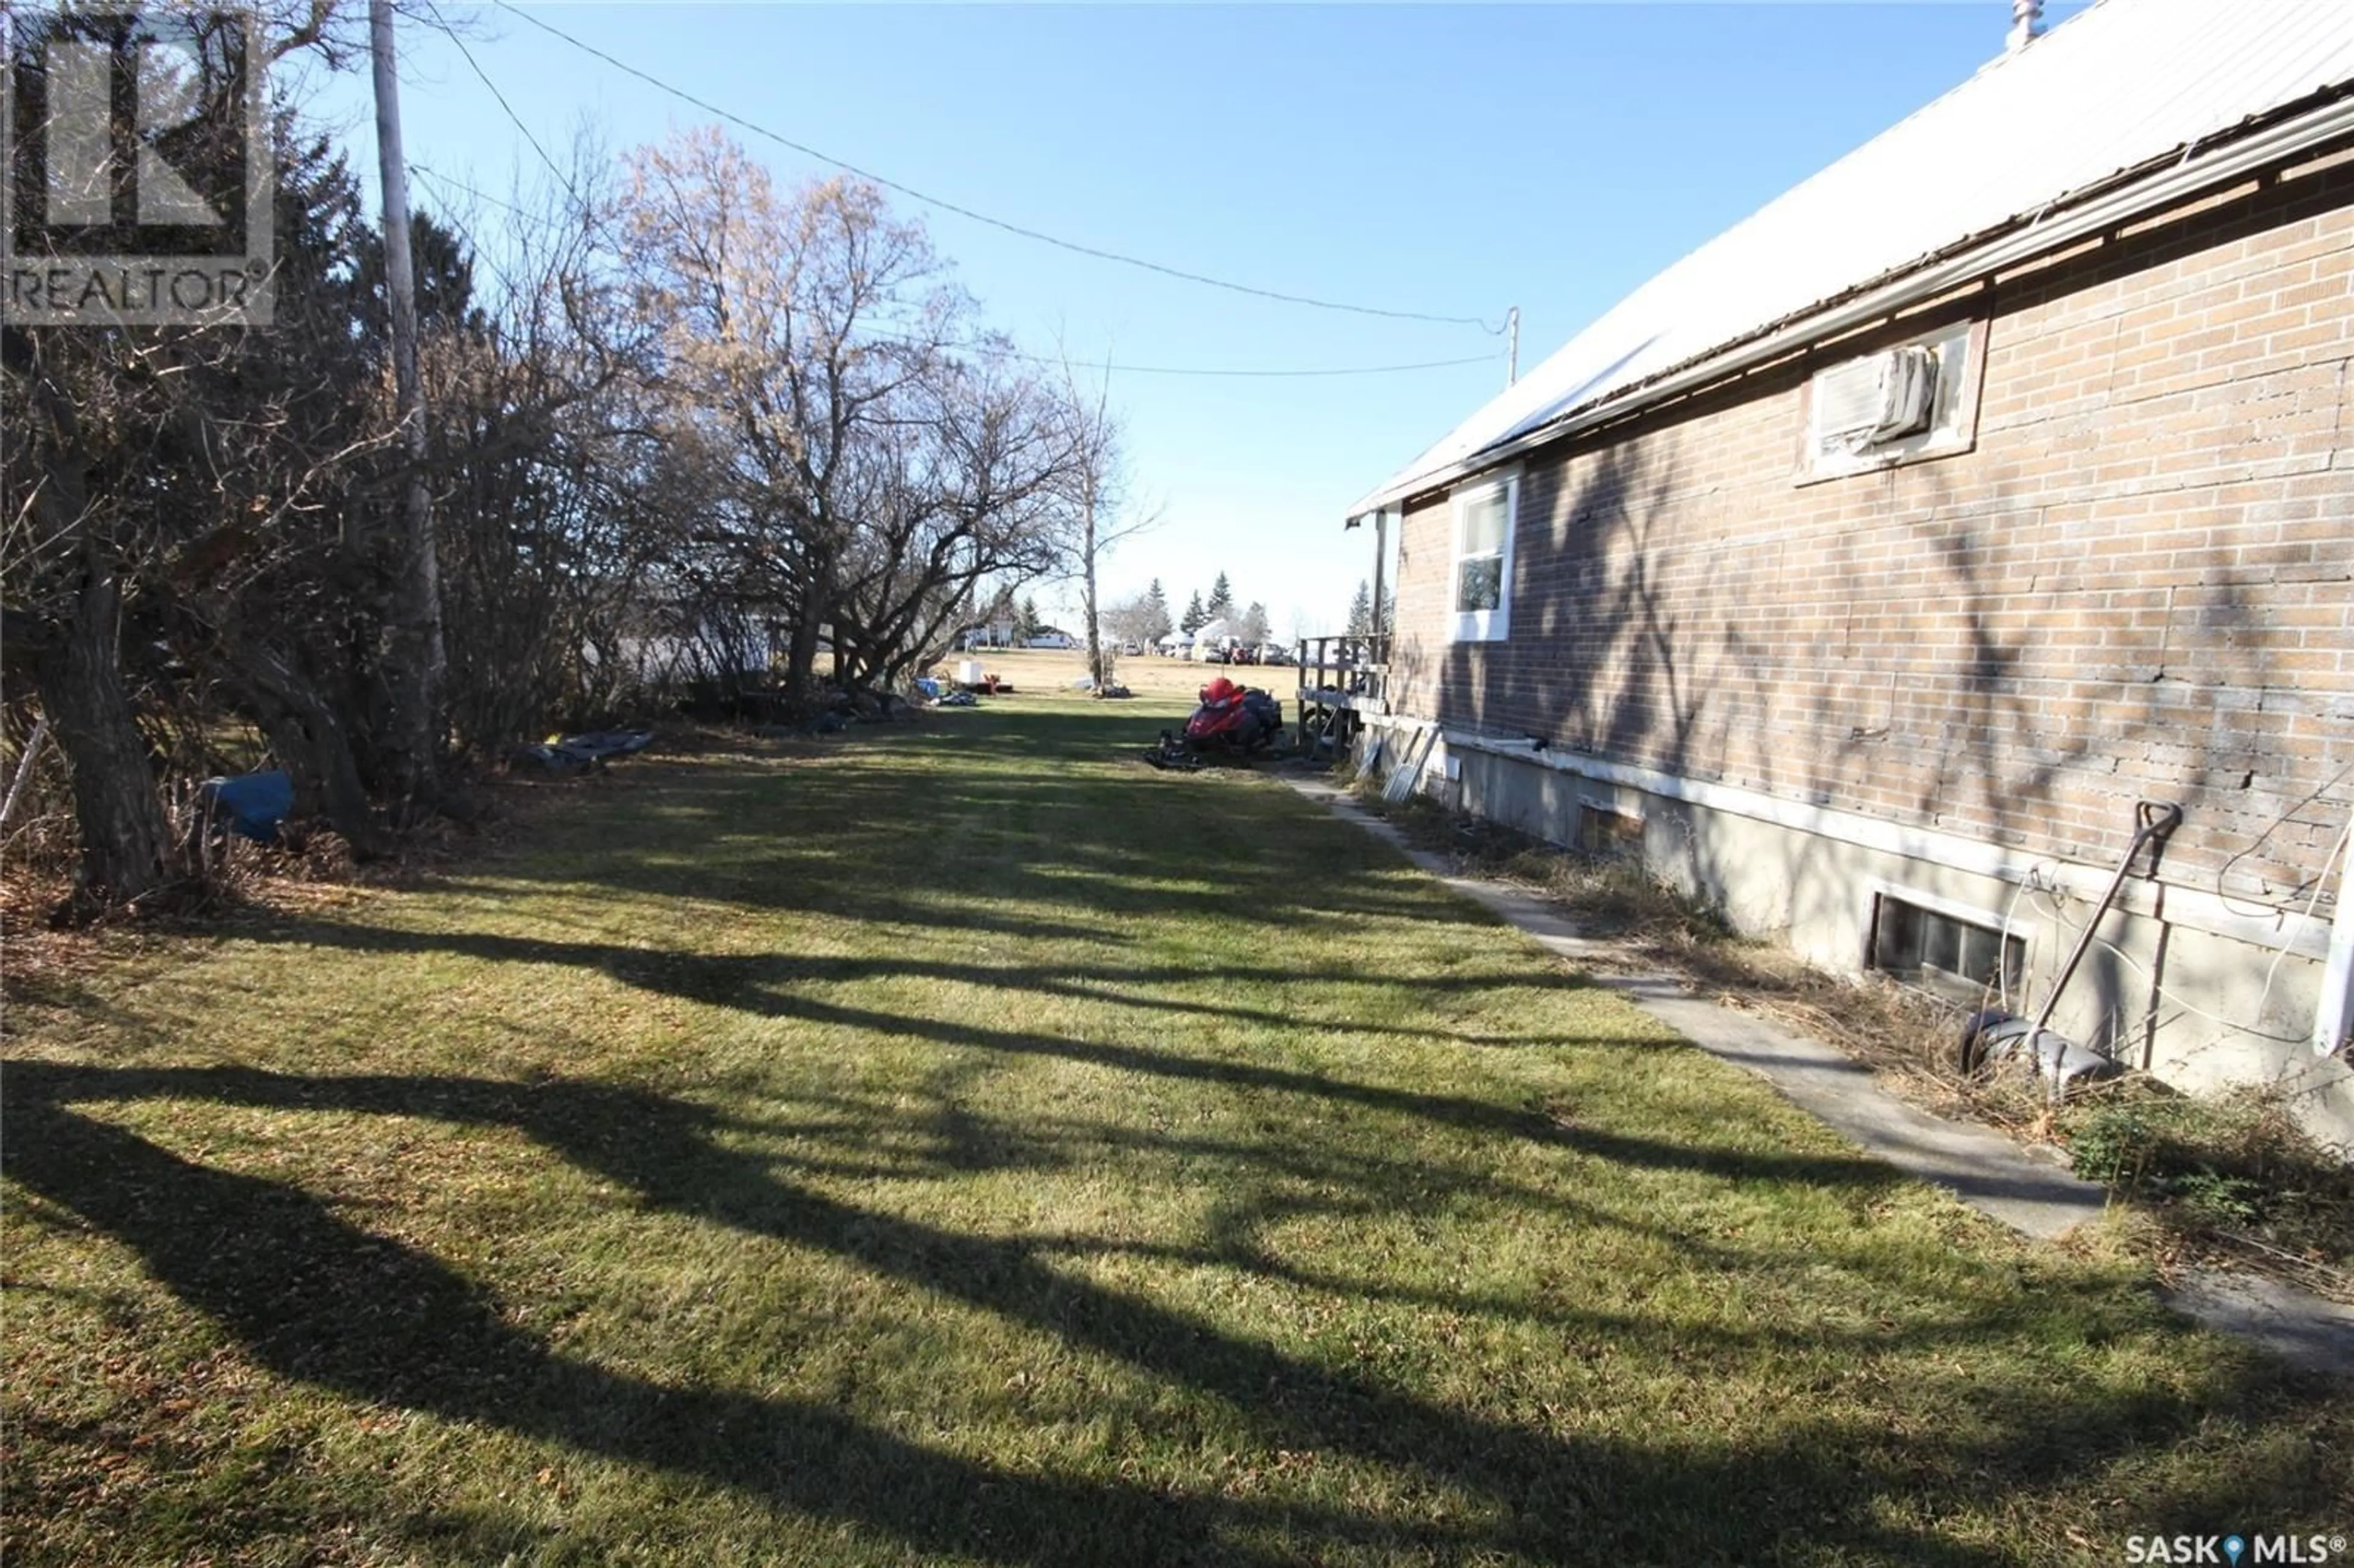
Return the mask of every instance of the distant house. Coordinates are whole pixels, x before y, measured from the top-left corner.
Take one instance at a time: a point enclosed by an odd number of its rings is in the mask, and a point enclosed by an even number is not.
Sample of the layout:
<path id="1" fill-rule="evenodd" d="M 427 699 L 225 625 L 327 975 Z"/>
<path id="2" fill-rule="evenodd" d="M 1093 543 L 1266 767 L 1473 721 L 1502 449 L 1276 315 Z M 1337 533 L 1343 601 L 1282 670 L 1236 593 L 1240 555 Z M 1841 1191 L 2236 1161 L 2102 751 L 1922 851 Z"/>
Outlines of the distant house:
<path id="1" fill-rule="evenodd" d="M 968 626 L 957 634 L 954 643 L 959 649 L 968 651 L 993 648 L 1011 648 L 1016 644 L 1015 629 L 1013 623 L 1002 621 Z"/>
<path id="2" fill-rule="evenodd" d="M 1464 807 L 1563 843 L 1619 848 L 1816 961 L 2040 1005 L 2136 831 L 2137 801 L 2182 808 L 2153 872 L 2145 852 L 2058 1008 L 2055 1029 L 2181 1084 L 2276 1083 L 2317 1128 L 2354 1136 L 2354 1078 L 2345 1061 L 2354 947 L 2346 830 L 2354 786 L 2354 4 L 2101 0 L 1804 183 L 1653 279 L 1351 509 L 1398 542 L 1395 623 L 1368 731 Z"/>

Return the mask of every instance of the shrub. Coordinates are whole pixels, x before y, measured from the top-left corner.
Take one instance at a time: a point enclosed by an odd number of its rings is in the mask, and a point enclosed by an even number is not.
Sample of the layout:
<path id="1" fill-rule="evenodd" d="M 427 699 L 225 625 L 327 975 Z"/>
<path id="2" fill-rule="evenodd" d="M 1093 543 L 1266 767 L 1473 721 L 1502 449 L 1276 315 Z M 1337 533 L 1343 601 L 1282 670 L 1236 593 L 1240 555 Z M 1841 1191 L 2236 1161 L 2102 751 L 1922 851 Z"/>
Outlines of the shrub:
<path id="1" fill-rule="evenodd" d="M 2077 1173 L 2135 1198 L 2171 1210 L 2178 1220 L 2190 1225 L 2243 1228 L 2301 1254 L 2319 1252 L 2339 1264 L 2354 1254 L 2354 1171 L 2345 1163 L 2344 1151 L 2321 1146 L 2305 1133 L 2277 1097 L 2252 1090 L 2214 1097 L 2175 1094 L 2147 1080 L 2132 1080 L 2064 1114 L 2061 1129 Z"/>

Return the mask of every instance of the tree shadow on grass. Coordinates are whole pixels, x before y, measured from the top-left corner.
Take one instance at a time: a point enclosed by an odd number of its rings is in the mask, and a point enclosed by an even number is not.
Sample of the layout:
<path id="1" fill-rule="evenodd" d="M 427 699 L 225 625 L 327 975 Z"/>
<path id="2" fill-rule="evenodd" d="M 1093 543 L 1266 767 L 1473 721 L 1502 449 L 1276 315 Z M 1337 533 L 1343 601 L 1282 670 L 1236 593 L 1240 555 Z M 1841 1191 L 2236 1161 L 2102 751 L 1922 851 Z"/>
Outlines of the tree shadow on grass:
<path id="1" fill-rule="evenodd" d="M 797 994 L 797 987 L 909 979 L 1027 993 L 1132 1011 L 1147 1024 L 1158 1017 L 1207 1018 L 1289 1030 L 1321 1022 L 1310 1013 L 1167 994 L 1171 989 L 1213 983 L 1268 989 L 1313 984 L 1297 968 L 1232 961 L 1023 964 L 903 954 L 727 954 L 461 929 L 421 930 L 316 919 L 281 918 L 250 922 L 237 934 L 241 940 L 372 953 L 446 953 L 489 961 L 565 966 L 599 974 L 640 990 L 769 1016 L 805 1017 L 821 1022 L 879 1021 L 889 1033 L 927 1033 L 928 1021 L 831 1006 Z M 1581 974 L 1528 964 L 1511 964 L 1396 982 L 1378 977 L 1331 976 L 1325 984 L 1405 984 L 1419 998 L 1434 1001 L 1455 994 L 1583 991 L 1592 983 Z M 1473 1046 L 1551 1047 L 1564 1042 L 1541 1034 L 1481 1034 L 1447 1026 L 1355 1020 L 1320 1024 L 1344 1033 Z"/>
<path id="2" fill-rule="evenodd" d="M 1460 906 L 1402 873 L 1394 854 L 1284 789 L 1251 779 L 1174 776 L 1099 760 L 1108 724 L 1100 715 L 1008 714 L 959 739 L 907 733 L 848 748 L 822 766 L 781 768 L 760 762 L 703 764 L 636 792 L 599 799 L 557 832 L 568 835 L 560 852 L 514 858 L 490 869 L 510 882 L 565 884 L 629 895 L 686 897 L 922 928 L 1046 939 L 1118 940 L 1108 923 L 1126 916 L 1205 919 L 1242 938 L 1267 926 L 1334 925 L 1372 918 L 1459 918 Z"/>
<path id="3" fill-rule="evenodd" d="M 1055 1563 L 1101 1532 L 1204 1542 L 1224 1541 L 1236 1521 L 1236 1508 L 1215 1499 L 1020 1475 L 920 1446 L 820 1404 L 709 1389 L 667 1387 L 568 1357 L 503 1319 L 497 1301 L 428 1253 L 354 1227 L 299 1186 L 217 1171 L 27 1092 L 30 1066 L 13 1068 L 6 1118 L 9 1173 L 15 1180 L 135 1251 L 156 1281 L 213 1319 L 258 1362 L 282 1376 L 366 1400 L 487 1425 L 736 1489 L 813 1517 L 854 1521 L 921 1550 L 1008 1563 Z M 1388 1527 L 1322 1510 L 1277 1508 L 1268 1516 L 1331 1540 L 1394 1533 Z M 515 1111 L 422 1079 L 416 1084 L 434 1110 L 496 1120 Z M 382 1080 L 359 1097 L 365 1108 L 394 1108 L 402 1097 Z M 1229 1542 L 1218 1557 L 1245 1563 L 1281 1560 Z M 619 1147 L 624 1128 L 577 1129 L 593 1147 Z"/>
<path id="4" fill-rule="evenodd" d="M 1955 1565 L 2003 1560 L 1917 1522 L 1979 1497 L 1987 1486 L 2060 1487 L 2143 1444 L 2181 1441 L 2219 1406 L 2166 1387 L 2051 1391 L 1957 1384 L 1955 1428 L 1894 1439 L 1823 1417 L 1783 1425 L 1767 1451 L 1556 1436 L 1411 1395 L 1366 1372 L 1304 1361 L 1225 1327 L 1052 1266 L 1073 1240 L 973 1234 L 845 1202 L 781 1178 L 771 1160 L 721 1145 L 724 1117 L 643 1090 L 567 1081 L 525 1084 L 443 1076 L 297 1076 L 239 1069 L 114 1069 L 13 1064 L 5 1109 L 7 1173 L 27 1190 L 135 1251 L 156 1281 L 212 1319 L 272 1372 L 353 1396 L 474 1422 L 730 1489 L 798 1513 L 854 1525 L 916 1551 L 1007 1563 L 1300 1561 L 1354 1548 L 1457 1561 L 1491 1552 L 1535 1559 L 1755 1560 L 1799 1552 Z M 497 1300 L 426 1251 L 357 1229 L 302 1187 L 208 1168 L 74 1107 L 140 1097 L 394 1115 L 517 1130 L 579 1170 L 618 1181 L 655 1208 L 817 1251 L 1097 1353 L 1239 1411 L 1273 1447 L 1342 1456 L 1469 1492 L 1481 1504 L 1463 1521 L 1442 1523 L 1333 1505 L 1188 1494 L 1150 1482 L 1056 1478 L 930 1448 L 816 1403 L 652 1383 L 570 1357 L 503 1319 Z M 2296 1407 L 2260 1378 L 2220 1402 L 2258 1418 Z M 2295 1497 L 2296 1477 L 2251 1482 Z M 1760 1333 L 1808 1338 L 1804 1325 L 1774 1325 Z M 2202 1514 L 2149 1525 L 2212 1526 Z M 1238 1243 L 1211 1255 L 1248 1258 Z"/>
<path id="5" fill-rule="evenodd" d="M 1534 1225 L 1617 1225 L 1681 1249 L 1699 1268 L 1768 1270 L 1775 1259 L 1478 1171 L 1321 1154 L 1296 1132 L 1257 1145 L 1128 1129 L 997 1128 L 966 1111 L 951 1081 L 902 1123 L 912 1158 L 780 1158 L 734 1148 L 757 1128 L 686 1100 L 616 1086 L 419 1075 L 302 1077 L 238 1069 L 112 1069 L 18 1064 L 7 1071 L 6 1171 L 23 1188 L 135 1251 L 154 1277 L 274 1372 L 351 1395 L 500 1428 L 734 1491 L 928 1555 L 1009 1563 L 1295 1562 L 1353 1553 L 1418 1559 L 1754 1561 L 1781 1556 L 1962 1564 L 2004 1560 L 1925 1522 L 1980 1508 L 1988 1490 L 2054 1498 L 2142 1446 L 2183 1443 L 2209 1418 L 2294 1419 L 2308 1406 L 2255 1371 L 2235 1387 L 2119 1386 L 2094 1376 L 1995 1386 L 1941 1372 L 1935 1353 L 1976 1334 L 2026 1341 L 2034 1329 L 1997 1308 L 1889 1329 L 1794 1321 L 1701 1328 L 1423 1287 L 1387 1295 L 1409 1306 L 1518 1316 L 1656 1372 L 1708 1348 L 1874 1359 L 1921 1351 L 1918 1375 L 1952 1397 L 1952 1427 L 1897 1435 L 1837 1401 L 1734 1447 L 1674 1431 L 1596 1438 L 1539 1417 L 1487 1416 L 1409 1393 L 1365 1367 L 1291 1355 L 1233 1326 L 1093 1281 L 1069 1266 L 1093 1256 L 1222 1266 L 1361 1298 L 1384 1299 L 1382 1282 L 1268 1255 L 1256 1225 L 1284 1217 L 1282 1193 L 1228 1215 L 1197 1248 L 1112 1237 L 977 1234 L 843 1201 L 807 1181 L 1033 1168 L 1108 1149 L 1220 1160 L 1267 1183 L 1323 1192 L 1320 1213 L 1367 1214 L 1453 1181 L 1478 1188 Z M 826 1404 L 659 1383 L 596 1366 L 505 1320 L 498 1300 L 428 1251 L 359 1229 L 301 1186 L 228 1172 L 187 1159 L 78 1107 L 143 1097 L 414 1117 L 519 1131 L 573 1168 L 620 1182 L 649 1207 L 821 1253 L 895 1284 L 976 1308 L 1237 1413 L 1269 1447 L 1343 1457 L 1474 1500 L 1449 1523 L 1371 1506 L 1183 1492 L 1151 1478 L 1099 1480 L 1014 1468 L 925 1446 Z M 623 836 L 584 810 L 568 847 L 504 869 L 513 878 L 633 897 L 686 894 L 766 906 L 1054 938 L 1091 934 L 1095 916 L 1137 913 L 1204 917 L 1242 933 L 1267 922 L 1465 919 L 1461 905 L 1389 872 L 1389 853 L 1248 781 L 1055 777 L 1040 769 L 1104 735 L 1099 721 L 1006 715 L 1007 733 L 956 737 L 977 776 L 934 777 L 870 747 L 825 768 L 704 776 L 656 829 Z M 650 991 L 822 1025 L 926 1039 L 977 1060 L 1050 1056 L 1151 1079 L 1283 1095 L 1339 1112 L 1414 1119 L 1617 1165 L 1723 1181 L 1815 1185 L 1868 1202 L 1899 1180 L 1875 1162 L 1567 1127 L 1533 1107 L 1333 1077 L 1277 1064 L 973 1025 L 843 1004 L 810 990 L 862 978 L 928 979 L 1144 1010 L 1156 988 L 1225 979 L 1254 986 L 1286 978 L 1244 962 L 995 966 L 956 959 L 706 955 L 478 931 L 423 934 L 319 921 L 270 924 L 260 939 L 567 966 Z M 827 827 L 734 866 L 708 851 L 716 829 L 801 820 Z M 2285 1519 L 2315 1490 L 2311 1472 L 2281 1473 L 2225 1501 Z M 2176 1494 L 2139 1526 L 2209 1530 L 2220 1499 Z M 1243 1004 L 1177 999 L 1183 1011 L 1251 1023 L 1300 1022 Z M 1337 1030 L 1472 1044 L 1454 1031 L 1394 1022 Z M 1425 998 L 1500 982 L 1492 971 L 1413 981 Z M 944 860 L 947 892 L 990 905 L 943 908 L 919 885 Z M 1509 984 L 1575 984 L 1525 964 Z M 858 1106 L 818 1106 L 854 1136 Z"/>
<path id="6" fill-rule="evenodd" d="M 1490 1139 L 1533 1143 L 1628 1170 L 1688 1174 L 1765 1188 L 1812 1187 L 1837 1192 L 1857 1213 L 1905 1181 L 1890 1165 L 1855 1154 L 1758 1149 L 1742 1123 L 1727 1123 L 1722 1138 L 1649 1139 L 1567 1120 L 1540 1103 L 1437 1092 L 1211 1051 L 1197 1054 L 1150 1042 L 1149 1022 L 1160 1012 L 1275 1027 L 1299 1027 L 1302 1016 L 1235 1004 L 1167 998 L 1161 988 L 1223 977 L 1254 985 L 1293 979 L 1292 970 L 1238 963 L 1211 971 L 1185 964 L 997 965 L 902 955 L 705 954 L 472 931 L 416 931 L 313 919 L 258 925 L 246 937 L 365 952 L 451 953 L 490 961 L 558 965 L 589 970 L 652 992 L 810 1025 L 822 1038 L 844 1030 L 880 1039 L 917 1039 L 949 1049 L 961 1063 L 1039 1058 L 1077 1063 L 1149 1080 L 1295 1097 L 1294 1123 L 1310 1126 L 1323 1107 L 1412 1120 Z M 915 979 L 1076 999 L 1137 1010 L 1140 1027 L 1122 1038 L 1077 1038 L 833 1001 L 810 989 L 864 980 Z M 945 1168 L 976 1171 L 1024 1161 L 1043 1169 L 1050 1155 L 1022 1129 L 979 1124 L 949 1095 L 894 1119 L 898 1130 L 932 1133 Z M 1579 989 L 1588 982 L 1565 970 L 1515 967 L 1416 977 L 1400 1011 L 1405 1016 L 1454 993 Z M 1327 1026 L 1342 1033 L 1449 1047 L 1521 1048 L 1611 1047 L 1614 1040 L 1541 1034 L 1479 1035 L 1450 1027 L 1352 1020 Z M 1557 1199 L 1525 1186 L 1504 1191 L 1489 1178 L 1455 1177 L 1478 1190 L 1558 1222 L 1648 1228 L 1628 1215 L 1562 1211 Z M 867 1141 L 856 1157 L 803 1165 L 808 1173 L 854 1181 L 910 1175 Z M 1987 1174 L 1966 1183 L 1975 1195 L 2020 1196 L 2012 1181 Z M 1224 1158 L 1282 1166 L 1281 1150 L 1219 1149 Z M 1669 1227 L 1649 1227 L 1659 1238 L 1690 1250 L 1693 1239 Z M 1158 1132 L 1146 1139 L 1168 1148 L 1207 1146 Z M 1105 1148 L 1118 1141 L 1108 1128 L 1092 1135 Z M 1009 996 L 1006 1015 L 1018 1015 L 1022 1001 Z"/>
<path id="7" fill-rule="evenodd" d="M 983 1055 L 1057 1058 L 1156 1078 L 1293 1093 L 1474 1132 L 1552 1144 L 1625 1164 L 1761 1181 L 1880 1188 L 1903 1180 L 1889 1165 L 1861 1156 L 1766 1153 L 1729 1145 L 1670 1144 L 1565 1125 L 1536 1107 L 1516 1107 L 1474 1097 L 1403 1088 L 1251 1060 L 1193 1054 L 1159 1045 L 1069 1038 L 846 1004 L 801 993 L 797 984 L 916 977 L 1272 1026 L 1297 1027 L 1301 1017 L 1262 1009 L 1164 998 L 1140 988 L 1201 980 L 1205 971 L 1186 966 L 1005 967 L 892 956 L 704 955 L 470 932 L 414 932 L 340 923 L 296 921 L 254 931 L 305 945 L 361 950 L 450 952 L 493 960 L 576 965 L 660 994 L 889 1038 L 913 1038 Z M 1330 1026 L 1341 1032 L 1451 1045 L 1548 1048 L 1609 1042 L 1539 1035 L 1482 1036 L 1440 1026 L 1354 1022 Z M 1463 990 L 1583 988 L 1586 981 L 1567 972 L 1533 971 L 1502 980 L 1491 974 L 1429 977 L 1413 981 L 1416 991 L 1439 994 Z M 1290 970 L 1238 969 L 1207 972 L 1265 980 L 1292 979 Z"/>

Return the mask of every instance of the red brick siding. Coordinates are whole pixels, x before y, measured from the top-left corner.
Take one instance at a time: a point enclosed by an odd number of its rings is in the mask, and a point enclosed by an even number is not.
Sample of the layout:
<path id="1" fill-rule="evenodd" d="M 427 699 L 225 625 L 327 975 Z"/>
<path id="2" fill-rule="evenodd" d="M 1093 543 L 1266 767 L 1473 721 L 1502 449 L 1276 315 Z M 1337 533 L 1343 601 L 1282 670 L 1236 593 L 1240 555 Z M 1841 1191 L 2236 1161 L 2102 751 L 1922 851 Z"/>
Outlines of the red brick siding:
<path id="1" fill-rule="evenodd" d="M 1444 495 L 1409 506 L 1401 546 L 1397 660 L 1403 710 L 1657 768 L 2097 862 L 2119 853 L 2137 796 L 2181 800 L 2189 816 L 2168 865 L 2200 886 L 2286 811 L 2292 819 L 2232 866 L 2227 890 L 2250 896 L 2308 885 L 2354 794 L 2354 775 L 2297 810 L 2354 758 L 2354 165 L 2342 163 L 1989 287 L 1982 302 L 1946 310 L 1989 318 L 1975 450 L 1959 455 L 1820 484 L 1794 483 L 1807 375 L 1870 344 L 1866 339 L 1605 435 L 1531 453 L 1522 483 L 1508 642 L 1447 641 L 1451 539 Z"/>

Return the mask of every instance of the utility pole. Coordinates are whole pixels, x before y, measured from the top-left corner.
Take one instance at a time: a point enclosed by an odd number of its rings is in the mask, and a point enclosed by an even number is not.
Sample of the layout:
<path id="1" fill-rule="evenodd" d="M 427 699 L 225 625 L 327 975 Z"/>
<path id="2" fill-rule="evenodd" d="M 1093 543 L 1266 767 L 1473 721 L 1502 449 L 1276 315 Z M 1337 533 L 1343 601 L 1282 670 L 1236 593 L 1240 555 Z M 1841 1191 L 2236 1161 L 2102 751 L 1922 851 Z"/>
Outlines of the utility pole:
<path id="1" fill-rule="evenodd" d="M 1508 387 L 1517 383 L 1517 364 L 1520 322 L 1520 311 L 1516 305 L 1509 308 L 1507 320 L 1508 340 Z"/>
<path id="2" fill-rule="evenodd" d="M 411 806 L 429 804 L 438 793 L 439 712 L 446 654 L 439 587 L 438 551 L 424 473 L 427 442 L 418 359 L 418 331 L 406 167 L 400 130 L 392 0 L 370 0 L 369 9 L 385 265 L 396 401 L 409 471 L 401 494 L 399 569 L 393 598 L 391 655 L 387 672 L 393 699 L 393 745 L 399 792 Z"/>

